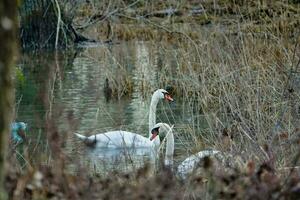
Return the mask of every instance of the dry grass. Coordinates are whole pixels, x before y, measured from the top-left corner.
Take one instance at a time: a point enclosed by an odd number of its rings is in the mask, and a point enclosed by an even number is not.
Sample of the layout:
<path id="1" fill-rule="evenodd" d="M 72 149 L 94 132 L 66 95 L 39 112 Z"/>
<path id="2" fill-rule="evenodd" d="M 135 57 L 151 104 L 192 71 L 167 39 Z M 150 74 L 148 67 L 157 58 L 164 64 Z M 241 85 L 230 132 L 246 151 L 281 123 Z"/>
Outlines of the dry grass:
<path id="1" fill-rule="evenodd" d="M 89 176 L 84 170 L 75 175 L 58 171 L 51 167 L 42 166 L 35 169 L 30 169 L 24 174 L 17 173 L 14 169 L 10 168 L 6 181 L 6 188 L 9 193 L 10 199 L 121 199 L 220 199 L 292 199 L 299 198 L 299 183 L 300 179 L 299 175 L 295 170 L 289 173 L 285 173 L 275 170 L 272 162 L 268 161 L 258 166 L 253 161 L 249 161 L 246 168 L 243 170 L 233 169 L 225 171 L 216 164 L 213 160 L 205 159 L 204 168 L 201 174 L 194 174 L 189 180 L 181 181 L 167 168 L 161 168 L 157 174 L 149 176 L 147 166 L 132 173 L 128 174 L 112 173 L 105 177 L 97 176 Z"/>

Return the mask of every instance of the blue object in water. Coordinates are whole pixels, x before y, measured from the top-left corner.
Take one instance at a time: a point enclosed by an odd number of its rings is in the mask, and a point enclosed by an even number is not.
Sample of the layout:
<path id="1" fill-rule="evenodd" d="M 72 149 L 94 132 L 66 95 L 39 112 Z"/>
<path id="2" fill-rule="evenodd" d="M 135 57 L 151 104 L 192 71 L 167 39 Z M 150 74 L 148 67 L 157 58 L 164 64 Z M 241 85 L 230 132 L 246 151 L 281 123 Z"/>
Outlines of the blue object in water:
<path id="1" fill-rule="evenodd" d="M 13 122 L 11 125 L 11 137 L 13 141 L 14 142 L 18 143 L 22 143 L 23 142 L 23 138 L 18 134 L 19 130 L 21 130 L 25 131 L 27 127 L 27 124 L 23 122 Z"/>

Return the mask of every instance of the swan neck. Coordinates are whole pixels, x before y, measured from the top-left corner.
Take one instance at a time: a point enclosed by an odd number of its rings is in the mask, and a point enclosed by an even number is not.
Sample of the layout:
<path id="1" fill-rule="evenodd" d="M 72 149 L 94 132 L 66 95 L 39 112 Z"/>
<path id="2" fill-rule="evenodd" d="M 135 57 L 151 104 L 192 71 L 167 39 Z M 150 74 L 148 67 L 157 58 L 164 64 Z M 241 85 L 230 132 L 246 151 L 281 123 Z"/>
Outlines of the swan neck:
<path id="1" fill-rule="evenodd" d="M 168 133 L 166 137 L 166 147 L 165 158 L 169 160 L 172 160 L 173 159 L 174 149 L 174 137 L 171 127 L 168 131 Z"/>
<path id="2" fill-rule="evenodd" d="M 153 95 L 151 100 L 149 114 L 149 137 L 151 137 L 151 131 L 154 126 L 155 126 L 156 122 L 156 110 L 159 99 L 155 96 L 157 95 Z"/>

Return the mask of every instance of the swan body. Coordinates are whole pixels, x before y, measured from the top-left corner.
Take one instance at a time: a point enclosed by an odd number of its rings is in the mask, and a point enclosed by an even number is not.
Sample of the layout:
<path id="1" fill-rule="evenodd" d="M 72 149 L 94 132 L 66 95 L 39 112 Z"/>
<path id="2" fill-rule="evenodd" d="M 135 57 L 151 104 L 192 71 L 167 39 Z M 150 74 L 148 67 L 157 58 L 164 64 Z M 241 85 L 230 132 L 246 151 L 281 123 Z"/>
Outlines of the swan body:
<path id="1" fill-rule="evenodd" d="M 157 123 L 154 127 L 151 132 L 151 139 L 130 132 L 122 131 L 114 131 L 108 132 L 99 137 L 98 138 L 96 134 L 97 139 L 105 141 L 101 145 L 99 141 L 94 144 L 104 148 L 88 148 L 87 152 L 93 164 L 93 171 L 96 165 L 98 170 L 99 168 L 101 173 L 105 173 L 111 169 L 116 170 L 127 172 L 134 170 L 141 167 L 145 165 L 145 163 L 155 166 L 157 159 L 159 149 L 154 143 L 152 137 L 155 139 L 156 135 L 165 136 L 166 146 L 166 158 L 172 158 L 174 150 L 174 139 L 172 131 L 172 127 L 167 124 L 161 123 Z M 79 134 L 76 136 L 79 137 L 84 141 L 91 140 L 91 142 L 95 141 L 94 136 L 86 137 Z M 124 142 L 117 143 L 113 140 L 121 141 L 118 139 L 120 135 L 124 138 Z M 103 162 L 104 163 L 99 165 L 99 162 Z M 151 167 L 151 171 L 155 169 Z"/>
<path id="2" fill-rule="evenodd" d="M 126 147 L 128 148 L 147 147 L 152 147 L 153 143 L 149 139 L 138 134 L 126 131 L 118 130 L 120 131 L 110 131 L 105 133 L 93 135 L 88 137 L 75 133 L 75 134 L 78 138 L 83 140 L 86 144 L 91 145 L 96 145 L 97 148 L 122 148 Z"/>
<path id="3" fill-rule="evenodd" d="M 100 134 L 98 134 L 87 137 L 80 134 L 76 133 L 75 134 L 78 138 L 84 141 L 86 145 L 93 146 L 111 148 L 125 147 L 146 146 L 150 147 L 150 146 L 154 145 L 158 147 L 160 143 L 159 137 L 155 138 L 151 143 L 149 139 L 151 136 L 151 129 L 155 126 L 156 120 L 156 108 L 158 103 L 160 99 L 165 99 L 169 101 L 173 101 L 172 97 L 169 94 L 166 90 L 162 89 L 158 89 L 153 93 L 150 106 L 149 117 L 149 138 L 147 138 L 138 134 L 120 130 L 118 131 L 112 131 Z"/>
<path id="4" fill-rule="evenodd" d="M 173 154 L 174 150 L 174 139 L 171 128 L 168 124 L 163 123 L 159 123 L 154 126 L 154 127 L 151 132 L 156 135 L 151 137 L 150 139 L 135 133 L 119 130 L 121 131 L 110 131 L 105 133 L 93 135 L 88 137 L 77 133 L 74 134 L 80 139 L 83 140 L 86 144 L 91 145 L 96 145 L 97 148 L 151 148 L 156 149 L 157 147 L 154 141 L 155 141 L 154 138 L 160 133 L 159 128 L 163 131 L 167 131 L 171 132 L 171 133 L 167 135 L 167 145 L 168 155 Z"/>
<path id="5" fill-rule="evenodd" d="M 213 156 L 222 152 L 215 150 L 203 150 L 187 158 L 179 165 L 177 169 L 177 173 L 180 177 L 185 178 L 194 170 L 197 165 L 204 157 L 208 157 Z"/>
<path id="6" fill-rule="evenodd" d="M 108 175 L 112 172 L 117 171 L 127 173 L 136 171 L 136 169 L 142 168 L 146 162 L 149 166 L 148 170 L 154 173 L 154 168 L 151 166 L 155 166 L 156 158 L 156 153 L 151 146 L 148 148 L 87 148 L 84 155 L 85 156 L 84 160 L 89 160 L 89 166 L 92 171 L 100 174 L 104 174 Z"/>
<path id="7" fill-rule="evenodd" d="M 24 142 L 26 134 L 25 133 L 25 132 L 27 128 L 27 124 L 23 122 L 13 122 L 11 125 L 11 137 L 12 141 L 16 143 L 20 143 Z"/>

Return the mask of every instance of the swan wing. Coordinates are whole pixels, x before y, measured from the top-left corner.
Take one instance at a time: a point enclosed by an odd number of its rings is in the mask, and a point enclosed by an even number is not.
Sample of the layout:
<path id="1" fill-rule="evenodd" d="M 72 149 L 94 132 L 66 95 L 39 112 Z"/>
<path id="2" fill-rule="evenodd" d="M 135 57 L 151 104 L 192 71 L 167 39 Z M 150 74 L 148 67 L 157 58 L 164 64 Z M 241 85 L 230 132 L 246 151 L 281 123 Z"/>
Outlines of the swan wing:
<path id="1" fill-rule="evenodd" d="M 98 134 L 96 135 L 97 145 L 98 147 L 115 148 L 121 148 L 126 147 L 128 148 L 151 147 L 152 145 L 151 141 L 147 138 L 135 133 L 119 130 L 121 131 L 110 131 L 102 134 Z M 92 137 L 94 136 L 89 136 Z"/>
<path id="2" fill-rule="evenodd" d="M 187 174 L 191 173 L 199 162 L 205 157 L 214 155 L 218 153 L 220 153 L 220 151 L 212 150 L 203 150 L 205 151 L 201 151 L 196 154 L 192 155 L 187 158 L 178 166 L 177 171 L 180 176 L 184 178 L 188 175 Z"/>

